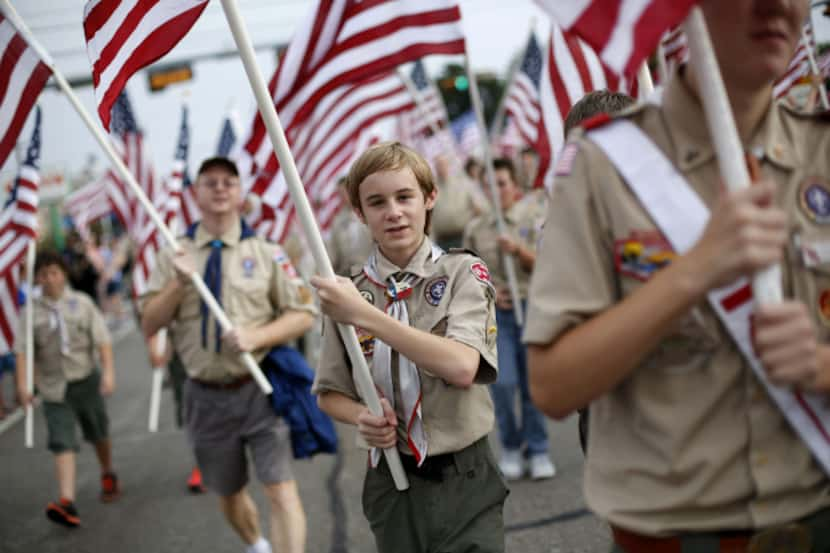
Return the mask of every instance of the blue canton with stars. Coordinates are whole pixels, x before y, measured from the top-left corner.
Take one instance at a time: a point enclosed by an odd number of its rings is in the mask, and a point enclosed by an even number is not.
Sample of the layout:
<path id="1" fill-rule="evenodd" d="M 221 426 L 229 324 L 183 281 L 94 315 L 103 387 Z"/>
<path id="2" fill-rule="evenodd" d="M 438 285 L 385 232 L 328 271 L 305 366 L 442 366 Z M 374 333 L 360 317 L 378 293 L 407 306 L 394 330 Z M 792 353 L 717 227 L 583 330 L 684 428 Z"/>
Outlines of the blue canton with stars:
<path id="1" fill-rule="evenodd" d="M 521 71 L 526 74 L 538 90 L 540 84 L 542 69 L 542 52 L 534 35 L 531 35 L 526 48 L 525 54 L 520 67 Z"/>
<path id="2" fill-rule="evenodd" d="M 39 163 L 41 144 L 40 136 L 41 118 L 41 111 L 38 105 L 35 110 L 35 119 L 34 126 L 28 148 L 27 147 L 26 156 L 23 162 L 23 165 L 31 167 L 35 169 L 39 169 Z M 12 205 L 16 200 L 18 195 L 19 179 L 15 179 L 14 185 L 11 190 L 4 205 L 4 209 Z"/>

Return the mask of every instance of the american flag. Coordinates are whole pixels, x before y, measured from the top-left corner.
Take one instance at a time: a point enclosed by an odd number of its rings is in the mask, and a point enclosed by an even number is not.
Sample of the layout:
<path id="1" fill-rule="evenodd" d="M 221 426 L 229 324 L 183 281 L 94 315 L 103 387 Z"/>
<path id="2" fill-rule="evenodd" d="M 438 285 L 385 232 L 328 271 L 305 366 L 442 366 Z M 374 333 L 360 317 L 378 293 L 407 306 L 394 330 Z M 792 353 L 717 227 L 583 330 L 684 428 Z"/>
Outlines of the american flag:
<path id="1" fill-rule="evenodd" d="M 459 116 L 450 123 L 452 131 L 461 153 L 466 157 L 474 156 L 481 153 L 482 139 L 476 116 L 473 110 L 472 109 Z"/>
<path id="2" fill-rule="evenodd" d="M 15 146 L 28 116 L 52 72 L 7 18 L 0 12 L 0 92 L 0 129 L 4 129 L 0 138 L 0 167 L 4 164 Z"/>
<path id="3" fill-rule="evenodd" d="M 674 67 L 687 62 L 689 57 L 689 51 L 688 42 L 685 34 L 681 28 L 677 27 L 666 32 L 661 41 L 662 53 L 670 74 Z"/>
<path id="4" fill-rule="evenodd" d="M 216 151 L 216 156 L 226 157 L 230 156 L 234 146 L 237 142 L 237 138 L 233 123 L 229 114 L 224 120 L 221 128 L 220 135 Z"/>
<path id="5" fill-rule="evenodd" d="M 12 349 L 14 341 L 14 332 L 17 327 L 18 295 L 21 267 L 29 244 L 35 239 L 37 230 L 38 188 L 40 180 L 38 169 L 38 163 L 40 156 L 40 134 L 41 114 L 39 108 L 35 112 L 35 123 L 28 149 L 12 189 L 0 215 L 0 274 L 2 278 L 0 282 L 0 353 L 8 353 Z"/>
<path id="6" fill-rule="evenodd" d="M 538 122 L 537 140 L 534 146 L 539 156 L 539 167 L 534 187 L 552 186 L 554 161 L 564 142 L 564 122 L 572 106 L 591 91 L 606 89 L 623 92 L 636 97 L 636 78 L 631 81 L 618 77 L 606 68 L 592 48 L 575 35 L 564 31 L 557 25 L 552 22 L 550 38 L 544 57 L 542 76 L 540 83 L 540 96 L 541 116 Z"/>
<path id="7" fill-rule="evenodd" d="M 826 78 L 830 77 L 830 50 L 821 55 L 817 60 L 817 67 L 821 76 L 826 79 Z"/>
<path id="8" fill-rule="evenodd" d="M 311 175 L 314 182 L 325 182 L 337 160 L 344 164 L 349 157 L 348 145 L 357 140 L 357 134 L 345 137 L 342 129 L 324 142 L 308 142 L 311 135 L 326 139 L 316 129 L 322 127 L 320 105 L 334 106 L 333 99 L 361 93 L 351 88 L 367 79 L 391 75 L 397 66 L 430 54 L 460 54 L 464 52 L 464 37 L 460 22 L 460 12 L 456 0 L 375 0 L 368 2 L 353 0 L 329 0 L 318 3 L 294 36 L 269 84 L 269 89 L 280 116 L 293 152 L 298 156 L 312 143 L 327 145 L 316 154 L 309 153 L 300 175 Z M 276 212 L 284 212 L 288 202 L 287 191 L 261 117 L 257 113 L 244 142 L 240 163 L 243 175 L 248 175 L 246 189 L 263 199 Z M 353 114 L 350 118 L 350 127 L 355 134 L 364 126 Z M 286 229 L 293 217 L 290 212 L 281 219 L 280 226 Z M 375 102 L 393 103 L 391 99 L 370 98 Z M 375 82 L 365 86 L 378 87 L 381 83 Z"/>
<path id="9" fill-rule="evenodd" d="M 514 127 L 527 145 L 535 144 L 537 140 L 537 128 L 540 115 L 539 96 L 539 88 L 542 70 L 543 58 L 542 52 L 534 35 L 531 34 L 520 66 L 506 94 L 505 111 Z"/>
<path id="10" fill-rule="evenodd" d="M 803 29 L 802 38 L 799 42 L 798 46 L 783 76 L 778 79 L 774 85 L 773 93 L 775 98 L 780 98 L 784 96 L 798 83 L 811 75 L 811 68 L 809 62 L 809 52 L 816 53 L 816 46 L 810 22 L 809 21 L 804 24 Z M 806 35 L 807 41 L 803 40 Z"/>
<path id="11" fill-rule="evenodd" d="M 574 1 L 552 0 L 535 0 L 550 15 L 554 23 L 560 25 L 564 31 L 573 33 L 581 38 L 597 52 L 604 65 L 616 75 L 630 77 L 635 75 L 643 62 L 655 51 L 665 31 L 680 25 L 690 10 L 700 0 L 586 0 Z"/>
<path id="12" fill-rule="evenodd" d="M 410 118 L 410 132 L 415 136 L 431 133 L 433 128 L 443 128 L 448 124 L 449 118 L 441 95 L 434 83 L 428 76 L 421 60 L 416 60 L 411 72 L 410 78 L 421 100 L 422 109 L 415 108 L 401 116 Z"/>
<path id="13" fill-rule="evenodd" d="M 82 238 L 88 242 L 91 238 L 88 228 L 89 224 L 111 213 L 111 209 L 108 191 L 109 177 L 105 176 L 101 179 L 89 183 L 67 195 L 64 201 L 63 209 L 72 219 L 75 226 Z"/>
<path id="14" fill-rule="evenodd" d="M 174 47 L 190 29 L 207 6 L 209 0 L 89 0 L 85 6 L 83 23 L 88 55 L 92 68 L 93 85 L 98 107 L 98 113 L 105 128 L 109 131 L 113 108 L 127 81 L 134 73 L 162 57 Z"/>
<path id="15" fill-rule="evenodd" d="M 170 227 L 174 233 L 181 232 L 201 217 L 195 198 L 191 180 L 188 174 L 188 157 L 190 138 L 190 131 L 188 123 L 188 108 L 185 104 L 182 108 L 182 116 L 172 170 L 164 191 L 164 208 L 162 212 L 165 221 Z"/>

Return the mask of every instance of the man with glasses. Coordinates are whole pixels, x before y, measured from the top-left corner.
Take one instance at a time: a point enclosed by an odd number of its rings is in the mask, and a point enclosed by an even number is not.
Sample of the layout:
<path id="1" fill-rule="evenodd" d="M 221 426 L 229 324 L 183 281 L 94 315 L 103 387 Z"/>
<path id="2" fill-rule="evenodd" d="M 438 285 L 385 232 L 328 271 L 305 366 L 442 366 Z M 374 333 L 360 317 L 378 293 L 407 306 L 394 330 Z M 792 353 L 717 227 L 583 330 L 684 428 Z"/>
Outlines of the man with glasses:
<path id="1" fill-rule="evenodd" d="M 290 466 L 292 452 L 288 425 L 275 414 L 268 397 L 262 394 L 241 360 L 240 353 L 248 352 L 261 361 L 270 348 L 301 336 L 311 327 L 315 311 L 309 290 L 304 286 L 281 247 L 257 237 L 240 216 L 241 194 L 237 168 L 229 159 L 215 157 L 202 162 L 194 188 L 203 219 L 190 227 L 179 243 L 179 251 L 164 250 L 159 256 L 145 296 L 142 327 L 148 337 L 167 325 L 175 351 L 183 361 L 188 376 L 184 390 L 184 418 L 189 438 L 206 487 L 219 495 L 223 514 L 248 547 L 248 553 L 269 553 L 272 547 L 261 535 L 257 510 L 247 490 L 246 446 L 270 503 L 271 542 L 280 553 L 298 553 L 304 550 L 306 530 L 305 516 Z M 225 310 L 235 329 L 223 334 L 188 277 L 194 270 L 204 274 L 205 283 Z"/>

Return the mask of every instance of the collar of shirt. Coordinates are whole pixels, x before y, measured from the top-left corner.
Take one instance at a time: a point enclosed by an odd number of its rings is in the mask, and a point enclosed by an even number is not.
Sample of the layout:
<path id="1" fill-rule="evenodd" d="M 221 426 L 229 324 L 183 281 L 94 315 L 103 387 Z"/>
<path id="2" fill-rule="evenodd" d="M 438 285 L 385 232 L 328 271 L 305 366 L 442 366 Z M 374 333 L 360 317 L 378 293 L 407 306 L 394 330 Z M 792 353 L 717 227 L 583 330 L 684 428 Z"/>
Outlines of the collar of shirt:
<path id="1" fill-rule="evenodd" d="M 680 68 L 666 86 L 662 102 L 667 124 L 668 132 L 676 149 L 676 165 L 683 172 L 689 171 L 711 160 L 715 154 L 702 106 L 682 77 L 682 68 Z M 782 111 L 772 102 L 763 121 L 752 137 L 748 150 L 755 153 L 762 152 L 763 157 L 787 169 L 794 169 L 799 164 L 798 153 L 782 120 Z"/>
<path id="2" fill-rule="evenodd" d="M 434 260 L 432 258 L 432 243 L 429 238 L 425 236 L 420 246 L 405 268 L 400 268 L 384 256 L 377 245 L 373 246 L 376 257 L 378 276 L 385 282 L 392 275 L 401 272 L 414 274 L 421 278 L 425 278 L 429 276 L 433 273 Z"/>
<path id="3" fill-rule="evenodd" d="M 36 301 L 42 302 L 45 306 L 54 308 L 65 302 L 69 299 L 72 294 L 71 287 L 67 284 L 64 289 L 61 295 L 56 299 L 51 298 L 45 294 L 42 294 L 38 297 L 34 298 L 35 302 Z"/>
<path id="4" fill-rule="evenodd" d="M 223 242 L 225 246 L 232 247 L 237 245 L 240 241 L 241 227 L 240 221 L 237 217 L 233 223 L 222 235 L 218 236 L 211 235 L 206 229 L 204 224 L 199 224 L 193 241 L 195 246 L 200 249 L 210 244 L 213 240 L 218 238 Z"/>

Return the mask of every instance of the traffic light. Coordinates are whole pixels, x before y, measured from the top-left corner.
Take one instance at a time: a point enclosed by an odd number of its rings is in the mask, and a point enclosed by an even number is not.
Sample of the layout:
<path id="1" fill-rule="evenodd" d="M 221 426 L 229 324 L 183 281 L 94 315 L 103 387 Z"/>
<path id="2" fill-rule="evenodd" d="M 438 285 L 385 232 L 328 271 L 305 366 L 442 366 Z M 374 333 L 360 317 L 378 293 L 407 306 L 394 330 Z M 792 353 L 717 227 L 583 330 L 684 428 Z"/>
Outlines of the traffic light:
<path id="1" fill-rule="evenodd" d="M 454 85 L 455 89 L 459 91 L 466 91 L 469 87 L 469 82 L 467 77 L 463 75 L 455 76 Z"/>

